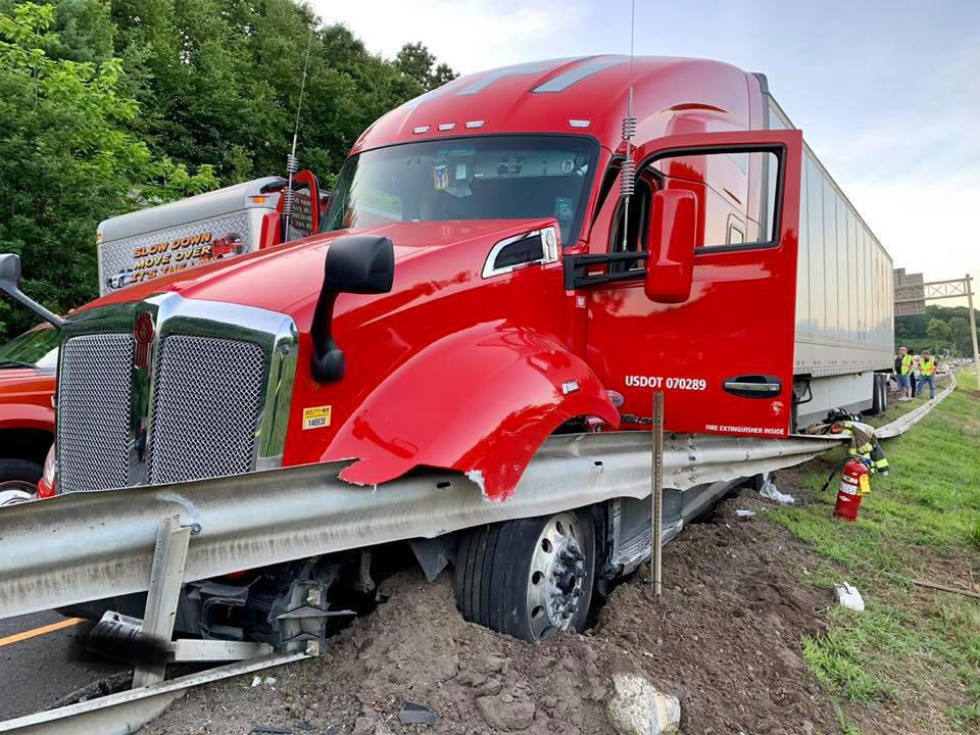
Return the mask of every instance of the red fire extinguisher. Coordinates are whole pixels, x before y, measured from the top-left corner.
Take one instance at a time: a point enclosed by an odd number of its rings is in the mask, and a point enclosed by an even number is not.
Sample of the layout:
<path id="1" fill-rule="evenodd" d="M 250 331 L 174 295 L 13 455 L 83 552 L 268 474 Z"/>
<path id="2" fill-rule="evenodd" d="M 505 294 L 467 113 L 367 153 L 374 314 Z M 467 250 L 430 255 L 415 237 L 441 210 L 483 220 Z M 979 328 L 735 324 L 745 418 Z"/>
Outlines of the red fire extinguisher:
<path id="1" fill-rule="evenodd" d="M 836 501 L 834 516 L 853 523 L 857 519 L 862 497 L 870 491 L 870 471 L 865 461 L 856 457 L 850 457 L 845 463 L 841 473 L 841 484 Z"/>

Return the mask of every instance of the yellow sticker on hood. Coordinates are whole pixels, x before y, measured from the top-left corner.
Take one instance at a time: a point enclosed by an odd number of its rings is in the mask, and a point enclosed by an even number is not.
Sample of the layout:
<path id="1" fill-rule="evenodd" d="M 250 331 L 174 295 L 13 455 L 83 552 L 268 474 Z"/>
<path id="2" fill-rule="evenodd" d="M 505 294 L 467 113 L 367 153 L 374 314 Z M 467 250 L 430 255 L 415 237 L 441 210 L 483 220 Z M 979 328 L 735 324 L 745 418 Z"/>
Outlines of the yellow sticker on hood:
<path id="1" fill-rule="evenodd" d="M 309 407 L 303 410 L 303 430 L 322 428 L 329 427 L 331 423 L 331 418 L 332 406 Z"/>

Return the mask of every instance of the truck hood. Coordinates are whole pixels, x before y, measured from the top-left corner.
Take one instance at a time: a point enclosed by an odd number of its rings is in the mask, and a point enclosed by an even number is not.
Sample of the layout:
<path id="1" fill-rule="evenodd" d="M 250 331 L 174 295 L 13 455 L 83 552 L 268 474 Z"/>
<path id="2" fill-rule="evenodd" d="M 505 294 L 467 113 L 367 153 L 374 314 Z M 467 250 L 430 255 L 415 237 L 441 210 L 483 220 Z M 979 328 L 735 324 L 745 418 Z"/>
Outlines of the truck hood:
<path id="1" fill-rule="evenodd" d="M 399 223 L 321 234 L 236 258 L 231 261 L 206 264 L 173 275 L 123 289 L 87 304 L 83 309 L 142 300 L 156 293 L 175 292 L 192 299 L 241 304 L 283 313 L 292 313 L 315 300 L 322 286 L 324 261 L 331 242 L 348 234 L 375 235 L 389 238 L 393 241 L 396 263 L 393 293 L 410 286 L 418 277 L 406 277 L 406 265 L 410 262 L 450 248 L 460 253 L 458 267 L 463 270 L 482 264 L 493 244 L 504 238 L 554 223 L 553 219 L 522 219 Z"/>

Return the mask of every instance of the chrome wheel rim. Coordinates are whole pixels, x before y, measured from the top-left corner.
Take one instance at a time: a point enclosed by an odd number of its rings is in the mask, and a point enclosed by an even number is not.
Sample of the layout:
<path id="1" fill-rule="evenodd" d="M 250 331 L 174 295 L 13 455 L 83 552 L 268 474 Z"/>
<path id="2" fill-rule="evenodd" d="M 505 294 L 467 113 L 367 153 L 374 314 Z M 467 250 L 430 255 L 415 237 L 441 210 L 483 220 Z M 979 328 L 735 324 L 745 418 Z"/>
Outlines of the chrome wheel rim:
<path id="1" fill-rule="evenodd" d="M 530 628 L 535 639 L 552 637 L 560 631 L 571 627 L 585 596 L 584 591 L 586 571 L 582 532 L 578 518 L 574 514 L 562 513 L 554 516 L 547 522 L 540 535 L 534 548 L 527 583 L 527 606 Z"/>
<path id="2" fill-rule="evenodd" d="M 34 498 L 36 493 L 36 485 L 28 481 L 16 480 L 10 480 L 6 481 L 0 481 L 0 507 L 6 506 L 28 501 Z"/>

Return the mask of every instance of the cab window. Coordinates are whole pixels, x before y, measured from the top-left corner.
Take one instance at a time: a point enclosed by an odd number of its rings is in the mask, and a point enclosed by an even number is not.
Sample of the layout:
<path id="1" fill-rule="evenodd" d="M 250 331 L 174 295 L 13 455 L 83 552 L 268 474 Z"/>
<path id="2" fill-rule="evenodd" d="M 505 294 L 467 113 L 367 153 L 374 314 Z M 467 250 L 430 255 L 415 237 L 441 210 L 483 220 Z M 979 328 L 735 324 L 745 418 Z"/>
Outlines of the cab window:
<path id="1" fill-rule="evenodd" d="M 689 190 L 695 194 L 698 202 L 698 224 L 697 247 L 702 248 L 764 245 L 774 241 L 773 220 L 778 170 L 778 156 L 768 151 L 749 152 L 711 152 L 666 156 L 651 162 L 647 168 L 661 178 L 664 188 Z"/>

